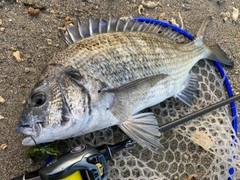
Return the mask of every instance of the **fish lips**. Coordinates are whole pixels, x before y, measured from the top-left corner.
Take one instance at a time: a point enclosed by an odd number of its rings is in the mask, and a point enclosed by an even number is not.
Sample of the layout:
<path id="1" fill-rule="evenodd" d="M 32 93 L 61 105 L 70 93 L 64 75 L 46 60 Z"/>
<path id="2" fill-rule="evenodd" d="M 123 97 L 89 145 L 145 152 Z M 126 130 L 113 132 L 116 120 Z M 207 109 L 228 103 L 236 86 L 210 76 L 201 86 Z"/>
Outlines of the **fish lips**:
<path id="1" fill-rule="evenodd" d="M 37 123 L 33 125 L 19 125 L 15 128 L 14 133 L 19 134 L 23 134 L 21 135 L 27 136 L 27 137 L 23 139 L 22 144 L 25 145 L 34 145 L 36 143 L 34 139 L 35 139 L 39 136 L 41 129 L 41 123 Z"/>
<path id="2" fill-rule="evenodd" d="M 37 136 L 39 134 L 39 130 L 36 131 L 36 129 L 39 129 L 37 128 L 33 126 L 27 125 L 21 125 L 19 126 L 14 129 L 14 133 L 19 134 L 21 134 L 29 136 Z"/>

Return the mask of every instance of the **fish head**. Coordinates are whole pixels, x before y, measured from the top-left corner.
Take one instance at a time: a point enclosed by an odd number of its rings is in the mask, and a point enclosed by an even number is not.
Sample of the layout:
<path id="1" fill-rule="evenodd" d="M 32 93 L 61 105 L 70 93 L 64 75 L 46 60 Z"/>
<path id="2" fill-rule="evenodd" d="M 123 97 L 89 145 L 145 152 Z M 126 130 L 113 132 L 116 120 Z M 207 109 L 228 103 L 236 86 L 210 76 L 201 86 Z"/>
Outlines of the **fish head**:
<path id="1" fill-rule="evenodd" d="M 90 104 L 90 99 L 88 91 L 80 82 L 81 78 L 77 73 L 73 74 L 66 72 L 61 66 L 51 65 L 44 69 L 37 84 L 36 85 L 28 96 L 25 106 L 17 126 L 15 129 L 15 133 L 27 136 L 22 142 L 23 145 L 33 145 L 45 142 L 50 142 L 55 140 L 64 139 L 80 135 L 82 130 L 88 121 L 90 113 L 89 102 Z"/>

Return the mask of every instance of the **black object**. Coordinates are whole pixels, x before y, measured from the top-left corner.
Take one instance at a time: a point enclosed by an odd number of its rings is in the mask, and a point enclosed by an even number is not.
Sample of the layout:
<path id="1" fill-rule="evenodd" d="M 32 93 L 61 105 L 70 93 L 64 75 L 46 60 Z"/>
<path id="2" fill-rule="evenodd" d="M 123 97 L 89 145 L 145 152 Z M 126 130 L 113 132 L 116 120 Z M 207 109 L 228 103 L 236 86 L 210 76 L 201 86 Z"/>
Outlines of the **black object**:
<path id="1" fill-rule="evenodd" d="M 107 180 L 108 173 L 108 169 L 106 161 L 112 159 L 113 155 L 117 152 L 134 144 L 136 142 L 130 139 L 126 140 L 121 142 L 114 145 L 106 145 L 100 146 L 96 148 L 87 148 L 83 145 L 79 146 L 64 154 L 58 157 L 58 159 L 51 162 L 44 167 L 40 169 L 20 176 L 12 179 L 13 180 L 58 180 L 61 178 L 67 177 L 76 171 L 80 171 L 82 176 L 84 180 Z M 101 168 L 98 168 L 100 164 Z"/>
<path id="2" fill-rule="evenodd" d="M 159 126 L 159 131 L 163 132 L 177 126 L 181 124 L 189 121 L 195 118 L 203 115 L 221 107 L 235 101 L 240 100 L 240 94 L 235 96 L 234 96 L 227 99 L 219 102 L 197 111 L 184 117 L 179 119 L 163 125 L 160 128 Z"/>

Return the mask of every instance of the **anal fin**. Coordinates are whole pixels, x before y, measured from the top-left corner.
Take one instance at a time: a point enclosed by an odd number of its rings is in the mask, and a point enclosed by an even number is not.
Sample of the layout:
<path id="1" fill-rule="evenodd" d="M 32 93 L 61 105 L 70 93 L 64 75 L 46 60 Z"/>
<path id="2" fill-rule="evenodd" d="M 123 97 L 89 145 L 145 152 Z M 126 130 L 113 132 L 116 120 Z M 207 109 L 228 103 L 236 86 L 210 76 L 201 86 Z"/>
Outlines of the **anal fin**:
<path id="1" fill-rule="evenodd" d="M 159 139 L 159 138 L 161 134 L 159 130 L 158 123 L 156 118 L 153 113 L 148 112 L 150 113 L 143 113 L 132 116 L 127 119 L 118 126 L 128 135 L 128 136 L 134 140 L 139 144 L 144 147 L 146 146 L 151 149 L 155 150 L 155 151 L 159 149 L 164 149 L 162 145 L 160 144 Z"/>
<path id="2" fill-rule="evenodd" d="M 180 100 L 189 106 L 191 106 L 194 96 L 194 95 L 198 96 L 199 94 L 198 86 L 199 88 L 198 80 L 198 76 L 194 74 L 192 74 L 192 73 L 188 75 L 188 77 L 185 87 L 186 88 L 182 90 L 177 96 Z"/>

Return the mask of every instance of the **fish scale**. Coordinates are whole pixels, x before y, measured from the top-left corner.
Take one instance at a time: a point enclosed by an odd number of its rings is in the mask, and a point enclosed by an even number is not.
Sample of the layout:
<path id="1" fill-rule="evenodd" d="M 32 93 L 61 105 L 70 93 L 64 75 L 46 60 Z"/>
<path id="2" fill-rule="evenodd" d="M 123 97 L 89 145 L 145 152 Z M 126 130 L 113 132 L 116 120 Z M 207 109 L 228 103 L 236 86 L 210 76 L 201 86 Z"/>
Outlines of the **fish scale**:
<path id="1" fill-rule="evenodd" d="M 67 50 L 62 53 L 66 55 L 72 54 L 75 57 L 83 57 L 78 59 L 67 56 L 62 60 L 67 62 L 65 66 L 71 65 L 67 59 L 73 59 L 74 63 L 80 72 L 90 74 L 100 79 L 113 87 L 123 84 L 122 80 L 128 75 L 129 79 L 126 80 L 125 83 L 135 79 L 133 77 L 142 78 L 161 73 L 171 73 L 173 69 L 167 68 L 166 67 L 174 68 L 174 70 L 179 70 L 177 63 L 181 61 L 186 62 L 191 69 L 193 63 L 194 65 L 198 59 L 194 62 L 190 61 L 192 60 L 191 55 L 192 51 L 185 51 L 181 56 L 177 56 L 178 52 L 176 52 L 176 46 L 179 44 L 173 43 L 164 43 L 164 39 L 155 34 L 151 34 L 132 32 L 122 34 L 119 32 L 115 33 L 98 35 L 83 39 L 72 46 L 70 52 Z M 134 39 L 140 39 L 145 42 L 143 46 L 139 46 L 139 43 L 136 43 Z M 118 67 L 122 67 L 128 70 L 129 74 L 121 73 L 121 68 Z M 94 49 L 91 45 L 93 40 L 99 42 L 98 45 L 94 44 Z M 78 50 L 76 55 L 72 52 L 72 48 Z M 88 44 L 87 50 L 85 50 L 86 46 L 82 44 Z M 202 49 L 202 46 L 197 48 Z M 145 65 L 143 69 L 142 64 Z"/>
<path id="2" fill-rule="evenodd" d="M 29 95 L 28 100 L 15 132 L 29 136 L 23 140 L 23 145 L 32 145 L 36 143 L 47 142 L 82 135 L 111 126 L 117 125 L 131 138 L 141 145 L 146 146 L 155 150 L 163 147 L 159 141 L 160 133 L 157 120 L 153 113 L 140 112 L 144 109 L 159 103 L 172 96 L 177 97 L 190 107 L 193 97 L 198 95 L 198 77 L 188 73 L 192 67 L 201 59 L 216 60 L 231 67 L 233 63 L 217 45 L 209 46 L 202 42 L 204 30 L 212 18 L 208 17 L 204 20 L 194 41 L 187 43 L 181 43 L 181 36 L 176 32 L 160 25 L 137 22 L 131 19 L 123 20 L 110 17 L 108 21 L 89 19 L 89 25 L 81 25 L 78 19 L 78 26 L 66 25 L 68 33 L 64 35 L 66 43 L 71 46 L 54 56 L 42 73 L 35 87 Z"/>

